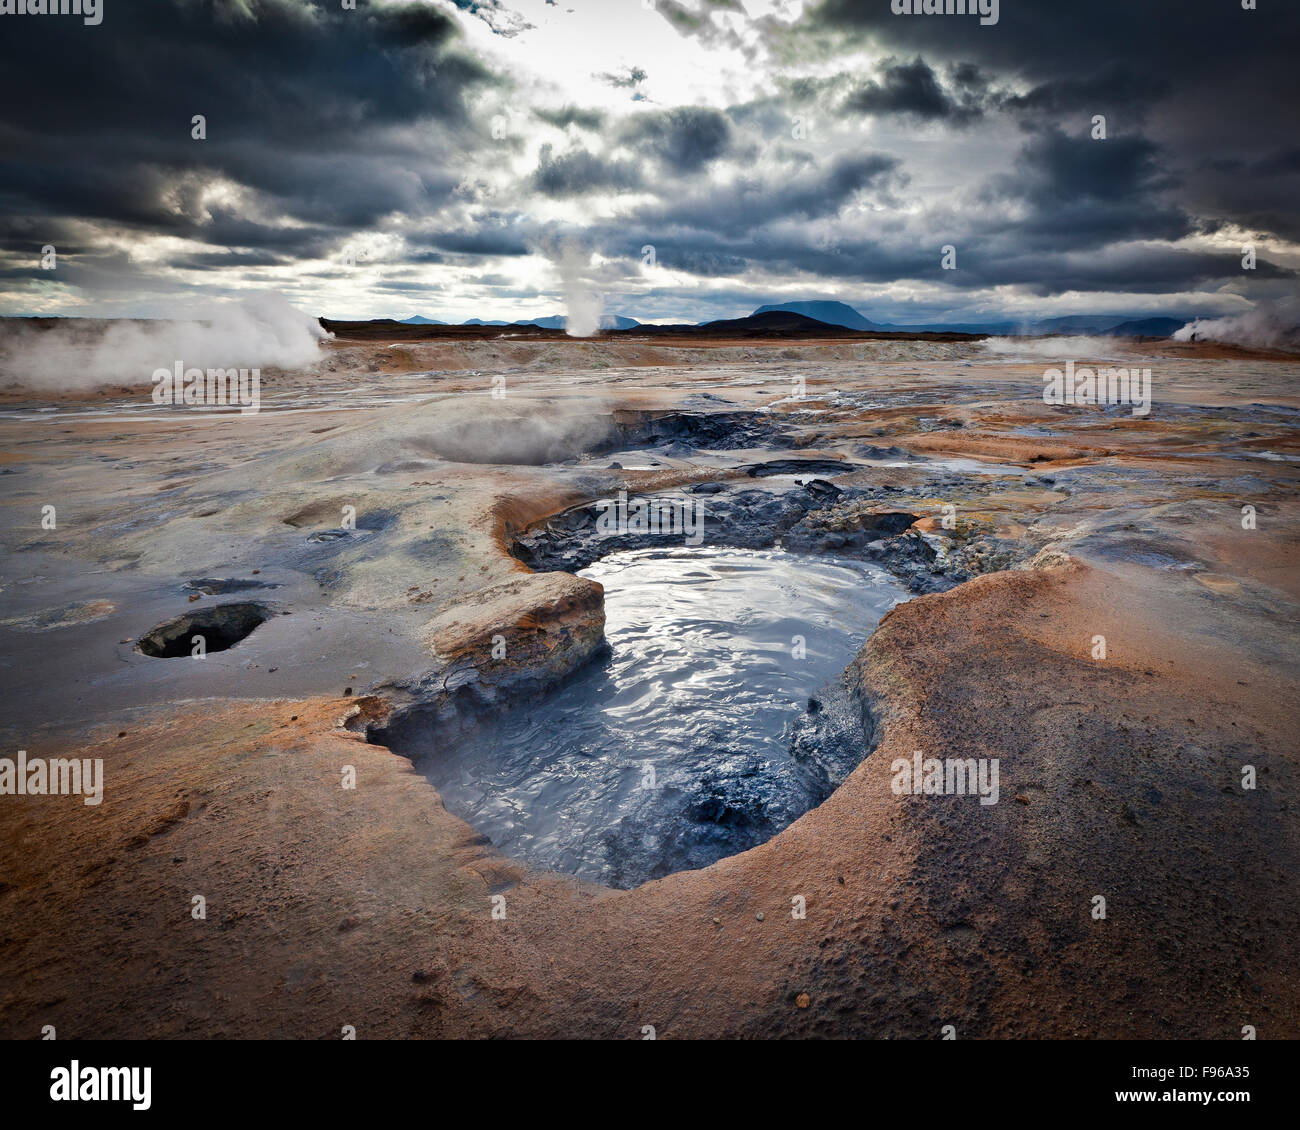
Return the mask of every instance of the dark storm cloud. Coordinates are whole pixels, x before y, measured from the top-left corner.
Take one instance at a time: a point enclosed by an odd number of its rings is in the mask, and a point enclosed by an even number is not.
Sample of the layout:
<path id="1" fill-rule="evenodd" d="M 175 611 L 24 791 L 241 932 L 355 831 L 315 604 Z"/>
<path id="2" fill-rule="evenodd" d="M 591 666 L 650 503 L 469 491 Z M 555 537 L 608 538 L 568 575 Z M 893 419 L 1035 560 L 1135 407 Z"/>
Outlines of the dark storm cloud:
<path id="1" fill-rule="evenodd" d="M 636 214 L 637 220 L 664 230 L 694 229 L 702 241 L 715 234 L 744 238 L 754 244 L 754 258 L 763 257 L 762 229 L 772 224 L 796 222 L 836 215 L 849 201 L 864 191 L 888 191 L 898 178 L 899 161 L 891 155 L 876 153 L 842 156 L 825 168 L 810 168 L 793 175 L 742 178 L 721 192 L 709 186 L 675 194 L 670 202 L 648 206 Z"/>
<path id="2" fill-rule="evenodd" d="M 992 178 L 973 198 L 979 206 L 970 216 L 938 214 L 926 227 L 951 234 L 917 239 L 896 222 L 866 225 L 881 234 L 865 235 L 862 223 L 844 210 L 865 191 L 869 200 L 887 199 L 908 189 L 904 163 L 889 153 L 850 156 L 791 175 L 743 179 L 722 192 L 684 192 L 666 204 L 647 207 L 603 233 L 607 246 L 624 245 L 633 256 L 640 245 L 653 244 L 660 264 L 708 277 L 735 276 L 753 270 L 874 284 L 906 280 L 945 286 L 958 292 L 1012 286 L 1034 296 L 1050 297 L 1075 292 L 1110 291 L 1152 295 L 1240 281 L 1239 256 L 1157 245 L 1195 233 L 1198 222 L 1167 197 L 1178 182 L 1165 171 L 1158 145 L 1139 136 L 1100 143 L 1047 127 L 1030 132 L 1009 173 Z M 1261 259 L 1252 281 L 1293 280 L 1295 273 Z M 939 246 L 950 238 L 959 246 L 959 270 L 943 271 Z M 823 220 L 815 235 L 800 225 L 807 220 Z"/>
<path id="3" fill-rule="evenodd" d="M 664 255 L 662 262 L 673 269 L 686 271 L 704 277 L 725 277 L 741 273 L 750 265 L 750 261 L 745 255 L 702 247 L 693 242 L 683 242 L 669 239 L 662 249 L 656 249 Z"/>
<path id="4" fill-rule="evenodd" d="M 199 269 L 256 266 L 275 266 L 292 261 L 281 256 L 264 251 L 231 252 L 209 252 L 183 256 L 172 261 L 172 265 L 184 269 Z"/>
<path id="5" fill-rule="evenodd" d="M 1106 291 L 1158 295 L 1192 286 L 1210 285 L 1240 275 L 1238 256 L 1170 248 L 1120 247 L 1048 255 L 995 235 L 973 233 L 959 248 L 959 270 L 943 271 L 939 243 L 890 242 L 851 236 L 834 245 L 816 246 L 795 233 L 769 232 L 750 240 L 741 233 L 703 232 L 667 234 L 651 225 L 643 229 L 619 229 L 631 258 L 637 254 L 637 244 L 653 243 L 660 265 L 709 277 L 737 276 L 754 267 L 781 274 L 875 285 L 906 281 L 945 285 L 960 293 L 998 286 L 1011 286 L 1044 299 L 1073 292 Z M 1261 263 L 1261 280 L 1294 279 L 1294 273 Z"/>
<path id="6" fill-rule="evenodd" d="M 1094 112 L 1112 116 L 1145 117 L 1146 107 L 1171 91 L 1170 83 L 1146 71 L 1113 63 L 1097 73 L 1080 78 L 1052 80 L 1034 86 L 1024 94 L 1006 94 L 999 99 L 999 108 L 1032 114 L 1069 115 L 1087 111 L 1089 119 Z"/>
<path id="7" fill-rule="evenodd" d="M 657 157 L 677 172 L 693 172 L 719 157 L 726 151 L 731 139 L 731 128 L 726 116 L 715 109 L 684 107 L 668 111 L 641 116 L 634 120 L 625 132 L 625 138 L 642 150 Z"/>
<path id="8" fill-rule="evenodd" d="M 825 0 L 808 12 L 806 23 L 823 28 L 862 32 L 895 49 L 904 45 L 929 57 L 978 61 L 1004 73 L 1018 72 L 1043 78 L 1086 75 L 1113 61 L 1144 63 L 1146 71 L 1173 75 L 1232 70 L 1242 61 L 1228 48 L 1248 42 L 1252 57 L 1262 49 L 1274 65 L 1284 61 L 1297 33 L 1297 18 L 1288 5 L 1261 5 L 1258 11 L 1243 10 L 1238 0 L 1226 3 L 1215 0 L 1091 0 L 1087 3 L 1001 3 L 998 24 L 981 28 L 976 17 L 895 15 L 890 4 L 852 0 Z"/>
<path id="9" fill-rule="evenodd" d="M 1009 170 L 978 189 L 994 214 L 975 218 L 954 215 L 950 222 L 964 249 L 988 251 L 979 268 L 952 272 L 948 285 L 1030 285 L 1041 291 L 1166 287 L 1173 290 L 1243 281 L 1233 257 L 1144 250 L 1148 265 L 1112 253 L 1115 242 L 1171 240 L 1236 224 L 1263 237 L 1300 238 L 1300 177 L 1295 174 L 1294 115 L 1300 100 L 1300 6 L 1268 5 L 1253 11 L 1221 0 L 1094 0 L 1086 4 L 1003 4 L 995 27 L 959 16 L 895 16 L 888 3 L 824 0 L 799 27 L 815 36 L 839 32 L 847 45 L 870 43 L 894 53 L 876 74 L 843 99 L 840 112 L 896 115 L 957 127 L 979 118 L 1004 115 L 1031 133 Z M 1262 260 L 1252 280 L 1295 275 Z M 1094 142 L 1090 131 L 1096 114 L 1106 117 L 1106 140 Z M 1040 267 L 1020 262 L 1016 247 L 1033 250 Z M 808 94 L 837 90 L 836 80 L 818 80 Z M 1076 256 L 1092 251 L 1086 267 Z M 1017 208 L 1000 208 L 999 197 Z"/>
<path id="10" fill-rule="evenodd" d="M 963 251 L 960 270 L 951 273 L 951 285 L 968 290 L 996 285 L 1017 287 L 1031 294 L 1047 297 L 1073 292 L 1106 291 L 1133 293 L 1158 294 L 1207 286 L 1241 275 L 1239 256 L 1186 250 L 1176 248 L 1117 246 L 1083 253 L 1057 254 L 1047 259 L 1038 254 L 1001 250 L 986 255 L 977 243 Z M 1293 273 L 1267 264 L 1259 276 L 1264 279 L 1293 279 Z"/>
<path id="11" fill-rule="evenodd" d="M 859 192 L 874 187 L 884 187 L 898 172 L 901 162 L 894 156 L 878 153 L 865 153 L 840 156 L 821 176 L 797 177 L 775 191 L 776 214 L 815 217 L 836 213 L 847 200 Z"/>
<path id="12" fill-rule="evenodd" d="M 119 5 L 110 21 L 86 35 L 66 35 L 66 25 L 53 20 L 13 20 L 6 22 L 6 63 L 0 83 L 9 113 L 22 108 L 10 123 L 25 132 L 77 137 L 104 131 L 121 140 L 143 132 L 168 136 L 173 121 L 188 135 L 189 114 L 206 112 L 213 122 L 212 135 L 252 135 L 298 147 L 317 147 L 330 129 L 375 127 L 432 116 L 460 122 L 466 116 L 462 95 L 467 86 L 491 77 L 475 60 L 448 52 L 458 32 L 450 17 L 430 7 L 361 7 L 354 12 L 329 5 L 314 7 L 299 0 L 249 0 L 250 18 L 214 0 L 164 2 L 147 5 Z M 20 98 L 21 93 L 48 84 L 48 66 L 54 58 L 65 75 L 75 75 L 83 97 Z"/>
<path id="13" fill-rule="evenodd" d="M 1016 212 L 1014 222 L 1004 221 L 1005 226 L 1025 242 L 1062 251 L 1127 239 L 1178 240 L 1196 230 L 1191 218 L 1167 198 L 1164 191 L 1176 186 L 1172 177 L 1164 172 L 1159 147 L 1144 137 L 1115 138 L 1105 142 L 1066 135 L 1052 128 L 1030 139 L 1019 155 L 1014 173 L 994 179 L 985 191 L 986 198 L 1014 199 L 1030 206 L 1028 215 Z"/>
<path id="14" fill-rule="evenodd" d="M 398 281 L 386 280 L 377 284 L 372 284 L 373 289 L 382 292 L 400 294 L 413 294 L 428 295 L 431 289 L 425 281 Z"/>
<path id="15" fill-rule="evenodd" d="M 992 111 L 1018 115 L 1032 128 L 1034 119 L 1078 115 L 1085 109 L 1089 123 L 1093 112 L 1125 117 L 1128 121 L 1144 119 L 1147 107 L 1169 91 L 1169 84 L 1147 73 L 1113 63 L 1104 71 L 1078 79 L 1049 80 L 1018 93 L 994 84 L 988 71 L 969 60 L 935 68 L 918 55 L 909 62 L 891 58 L 881 63 L 876 77 L 851 92 L 842 103 L 841 112 L 907 116 L 924 121 L 942 121 L 959 127 L 973 123 Z"/>
<path id="16" fill-rule="evenodd" d="M 686 270 L 709 277 L 734 276 L 756 268 L 778 273 L 796 273 L 839 280 L 878 283 L 901 279 L 938 279 L 941 273 L 939 250 L 915 245 L 892 246 L 864 237 L 848 237 L 833 246 L 813 244 L 792 228 L 772 228 L 752 237 L 744 231 L 668 231 L 654 224 L 641 228 L 621 228 L 621 238 L 633 257 L 646 242 L 655 246 L 658 263 L 675 270 Z"/>
<path id="17" fill-rule="evenodd" d="M 96 241 L 87 239 L 84 226 L 64 218 L 20 216 L 13 216 L 0 229 L 0 250 L 26 256 L 34 262 L 45 244 L 56 244 L 61 254 L 74 256 L 92 251 L 96 246 Z"/>
<path id="18" fill-rule="evenodd" d="M 279 244 L 303 254 L 321 247 L 319 225 L 340 231 L 363 226 L 394 210 L 424 210 L 447 196 L 456 182 L 438 160 L 468 126 L 466 92 L 496 81 L 480 64 L 455 49 L 457 28 L 451 17 L 431 7 L 312 6 L 297 0 L 250 0 L 246 3 L 172 2 L 117 6 L 102 26 L 86 30 L 58 20 L 6 20 L 0 88 L 5 118 L 5 158 L 0 167 L 0 204 L 5 215 L 73 215 L 226 245 L 266 248 Z M 308 230 L 283 235 L 273 225 L 213 212 L 204 202 L 206 187 L 221 179 L 266 195 L 266 210 L 306 223 Z M 74 82 L 80 97 L 48 96 L 51 60 L 57 59 L 61 85 Z M 207 140 L 191 138 L 191 117 L 206 116 Z M 413 136 L 432 124 L 440 133 Z"/>
<path id="19" fill-rule="evenodd" d="M 1292 147 L 1271 153 L 1254 163 L 1250 171 L 1253 175 L 1266 176 L 1286 175 L 1287 176 L 1300 175 L 1300 148 Z"/>
<path id="20" fill-rule="evenodd" d="M 614 281 L 638 282 L 640 247 L 654 244 L 661 265 L 707 279 L 760 277 L 870 285 L 917 282 L 955 295 L 1001 286 L 1040 296 L 1092 291 L 1160 294 L 1295 280 L 1261 254 L 1257 271 L 1243 281 L 1238 256 L 1167 243 L 1227 230 L 1300 240 L 1300 157 L 1293 122 L 1300 95 L 1300 7 L 1273 3 L 1251 13 L 1234 0 L 1103 0 L 1077 5 L 1003 1 L 997 26 L 962 17 L 894 17 L 886 0 L 826 0 L 797 22 L 712 20 L 717 11 L 741 12 L 734 0 L 659 0 L 655 8 L 679 33 L 762 60 L 756 37 L 770 37 L 774 59 L 813 63 L 806 74 L 774 64 L 749 102 L 637 112 L 575 105 L 526 74 L 499 76 L 471 55 L 459 28 L 481 19 L 500 37 L 529 32 L 506 0 L 343 7 L 335 0 L 119 0 L 99 28 L 61 20 L 6 20 L 0 47 L 0 250 L 34 263 L 46 241 L 60 246 L 59 283 L 126 292 L 158 282 L 156 269 L 121 252 L 123 238 L 164 235 L 192 242 L 166 263 L 228 285 L 336 254 L 360 233 L 388 231 L 385 287 L 415 292 L 431 266 L 479 269 L 502 303 L 537 292 L 521 289 L 509 263 L 567 236 L 620 261 Z M 647 71 L 614 66 L 626 43 L 589 63 L 614 90 L 638 97 Z M 616 195 L 617 218 L 586 216 L 586 195 Z M 490 138 L 487 120 L 508 100 L 515 106 L 506 138 Z M 939 245 L 958 246 L 960 270 L 941 271 Z M 190 139 L 192 114 L 207 116 L 207 141 Z M 809 138 L 790 133 L 795 115 L 817 124 Z M 341 276 L 308 263 L 294 280 Z M 1107 119 L 1106 140 L 1089 135 L 1095 114 Z"/>
<path id="21" fill-rule="evenodd" d="M 967 88 L 957 97 L 945 90 L 934 70 L 918 56 L 910 62 L 891 60 L 882 66 L 878 80 L 866 83 L 845 100 L 844 109 L 872 114 L 903 114 L 926 120 L 942 119 L 962 124 L 972 121 L 982 115 L 983 109 L 973 88 L 979 78 L 977 69 L 967 68 L 957 72 L 965 81 Z"/>
<path id="22" fill-rule="evenodd" d="M 550 143 L 541 146 L 538 165 L 533 178 L 536 189 L 545 195 L 558 198 L 579 196 L 593 191 L 634 189 L 641 184 L 641 176 L 635 165 L 627 161 L 609 160 L 596 156 L 582 147 L 557 155 Z"/>
<path id="23" fill-rule="evenodd" d="M 532 113 L 540 120 L 561 129 L 574 125 L 589 131 L 599 130 L 605 124 L 605 116 L 601 111 L 585 109 L 573 106 L 566 106 L 557 110 L 533 108 Z"/>
<path id="24" fill-rule="evenodd" d="M 1247 232 L 1262 236 L 1270 233 L 1300 243 L 1300 149 L 1285 146 L 1257 157 L 1208 158 L 1193 172 L 1186 190 L 1190 202 L 1203 215 L 1227 218 Z"/>
<path id="25" fill-rule="evenodd" d="M 530 254 L 534 234 L 534 226 L 528 218 L 521 214 L 512 215 L 493 214 L 476 217 L 471 228 L 421 232 L 407 236 L 407 244 L 413 249 L 412 258 L 419 258 L 423 248 L 459 256 L 493 256 L 516 257 Z"/>
<path id="26" fill-rule="evenodd" d="M 130 294 L 153 281 L 152 272 L 134 261 L 125 253 L 115 249 L 95 248 L 84 250 L 76 256 L 62 255 L 58 267 L 58 278 L 60 283 L 104 293 L 116 292 Z"/>
<path id="27" fill-rule="evenodd" d="M 1294 134 L 1294 108 L 1300 101 L 1300 69 L 1294 65 L 1300 46 L 1300 5 L 1262 3 L 1257 10 L 1246 10 L 1235 0 L 1091 0 L 1087 3 L 1003 3 L 997 25 L 982 27 L 970 17 L 894 15 L 888 3 L 863 3 L 858 0 L 826 0 L 807 17 L 809 28 L 864 37 L 900 54 L 919 54 L 933 67 L 942 62 L 971 63 L 1003 80 L 1016 80 L 1029 90 L 1018 102 L 1022 109 L 1076 114 L 1086 121 L 1094 113 L 1129 111 L 1140 114 L 1157 101 L 1169 116 L 1199 129 L 1203 146 L 1216 146 L 1220 119 L 1230 122 L 1236 145 L 1256 152 L 1288 142 Z M 1181 142 L 1194 141 L 1198 130 L 1191 128 Z"/>

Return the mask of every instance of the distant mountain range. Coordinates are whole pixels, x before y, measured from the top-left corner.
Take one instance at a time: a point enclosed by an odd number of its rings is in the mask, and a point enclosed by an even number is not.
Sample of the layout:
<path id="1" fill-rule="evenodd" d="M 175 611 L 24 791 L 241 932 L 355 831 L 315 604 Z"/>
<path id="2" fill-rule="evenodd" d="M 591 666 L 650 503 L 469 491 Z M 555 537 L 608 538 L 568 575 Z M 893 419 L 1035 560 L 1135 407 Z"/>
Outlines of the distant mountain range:
<path id="1" fill-rule="evenodd" d="M 1169 337 L 1192 318 L 1154 317 L 1134 319 L 1116 315 L 1086 315 L 1059 317 L 1025 323 L 1009 322 L 898 324 L 873 322 L 849 305 L 836 301 L 796 301 L 761 306 L 753 312 L 754 316 L 777 311 L 797 313 L 824 323 L 862 331 L 887 332 L 946 332 L 978 334 L 1035 336 L 1065 334 Z"/>
<path id="2" fill-rule="evenodd" d="M 1161 316 L 1134 318 L 1117 315 L 1075 315 L 1024 322 L 937 323 L 903 324 L 874 322 L 846 303 L 830 300 L 801 301 L 762 305 L 746 318 L 668 325 L 643 324 L 632 318 L 614 314 L 601 316 L 602 330 L 641 330 L 651 333 L 677 333 L 693 329 L 706 329 L 726 335 L 741 329 L 778 333 L 777 322 L 767 316 L 779 314 L 798 315 L 797 319 L 784 323 L 785 329 L 807 334 L 820 325 L 858 331 L 888 333 L 948 333 L 1003 336 L 1090 335 L 1168 337 L 1192 319 Z M 566 330 L 568 317 L 559 314 L 527 320 L 488 320 L 473 318 L 458 324 L 462 326 L 519 327 L 533 326 L 550 330 Z M 437 319 L 416 315 L 400 321 L 404 325 L 423 326 L 454 325 Z"/>
<path id="3" fill-rule="evenodd" d="M 552 315 L 529 320 L 517 320 L 512 322 L 497 320 L 470 319 L 458 324 L 468 326 L 491 326 L 502 327 L 514 325 L 522 326 L 533 325 L 544 329 L 567 330 L 567 315 Z M 601 329 L 612 330 L 634 329 L 641 324 L 636 320 L 619 315 L 602 315 L 600 322 Z M 419 315 L 401 320 L 401 324 L 414 325 L 444 325 L 453 324 Z"/>

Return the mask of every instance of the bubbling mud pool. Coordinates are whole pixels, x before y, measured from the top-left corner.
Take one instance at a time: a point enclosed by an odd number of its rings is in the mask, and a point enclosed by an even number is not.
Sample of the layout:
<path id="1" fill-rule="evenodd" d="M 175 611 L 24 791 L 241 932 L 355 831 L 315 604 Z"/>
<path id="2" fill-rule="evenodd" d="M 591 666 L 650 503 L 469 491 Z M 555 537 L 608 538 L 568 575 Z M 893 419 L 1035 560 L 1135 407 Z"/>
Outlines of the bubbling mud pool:
<path id="1" fill-rule="evenodd" d="M 516 708 L 442 749 L 406 750 L 452 810 L 515 859 L 625 889 L 678 870 L 702 867 L 765 841 L 826 798 L 867 753 L 859 708 L 849 700 L 839 677 L 885 612 L 908 595 L 885 571 L 854 559 L 762 551 L 682 548 L 614 552 L 580 572 L 604 585 L 608 650 L 545 699 Z"/>

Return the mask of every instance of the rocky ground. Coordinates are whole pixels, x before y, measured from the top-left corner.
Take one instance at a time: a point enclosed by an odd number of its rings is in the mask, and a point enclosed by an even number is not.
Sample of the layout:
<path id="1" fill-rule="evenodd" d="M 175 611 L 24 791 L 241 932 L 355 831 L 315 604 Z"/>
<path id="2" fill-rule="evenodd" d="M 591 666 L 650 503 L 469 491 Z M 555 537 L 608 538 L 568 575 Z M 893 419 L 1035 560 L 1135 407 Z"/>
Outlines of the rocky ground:
<path id="1" fill-rule="evenodd" d="M 150 405 L 147 384 L 49 399 L 10 389 L 0 423 L 4 756 L 103 758 L 105 799 L 0 796 L 0 1036 L 211 1037 L 466 1036 L 672 1037 L 813 1035 L 935 1038 L 950 1023 L 961 1038 L 1106 1036 L 1295 1038 L 1300 1017 L 1295 732 L 1297 363 L 1222 349 L 1142 343 L 1113 347 L 1153 368 L 1152 414 L 1042 403 L 1043 359 L 993 353 L 976 342 L 498 342 L 333 342 L 312 369 L 266 374 L 261 414 L 234 418 Z M 884 565 L 917 595 L 889 614 L 844 677 L 876 748 L 827 801 L 764 845 L 706 868 L 618 892 L 523 868 L 450 813 L 396 748 L 416 716 L 453 731 L 516 698 L 544 693 L 602 647 L 602 589 L 571 572 L 602 549 L 590 535 L 592 504 L 621 490 L 705 500 L 706 542 L 856 554 Z M 893 793 L 891 762 L 924 755 L 1000 759 L 1001 802 Z M 195 661 L 183 644 L 195 629 L 234 645 Z"/>

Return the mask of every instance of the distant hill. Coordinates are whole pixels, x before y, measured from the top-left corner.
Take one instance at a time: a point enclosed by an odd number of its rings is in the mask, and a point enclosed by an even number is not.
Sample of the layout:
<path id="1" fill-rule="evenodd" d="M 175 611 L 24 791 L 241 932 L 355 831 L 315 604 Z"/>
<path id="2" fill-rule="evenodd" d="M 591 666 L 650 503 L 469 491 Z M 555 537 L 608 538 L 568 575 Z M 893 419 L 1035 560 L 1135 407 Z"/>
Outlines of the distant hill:
<path id="1" fill-rule="evenodd" d="M 828 324 L 798 313 L 782 310 L 770 310 L 741 318 L 716 320 L 695 325 L 644 325 L 637 327 L 640 333 L 710 337 L 834 337 L 858 332 L 841 326 Z"/>
<path id="2" fill-rule="evenodd" d="M 1038 334 L 1099 334 L 1104 333 L 1121 319 L 1114 315 L 1077 315 L 1038 320 L 1030 324 L 1027 331 Z"/>
<path id="3" fill-rule="evenodd" d="M 553 315 L 529 320 L 521 320 L 510 324 L 519 325 L 535 325 L 541 328 L 563 330 L 567 329 L 567 315 Z M 637 328 L 641 323 L 633 319 L 619 315 L 606 314 L 601 316 L 599 328 L 620 330 Z"/>
<path id="4" fill-rule="evenodd" d="M 1126 319 L 1118 314 L 1069 316 L 1038 320 L 1011 332 L 1028 335 L 1076 334 L 1110 336 L 1145 336 L 1168 337 L 1190 319 L 1159 316 L 1137 319 Z"/>
<path id="5" fill-rule="evenodd" d="M 786 311 L 813 318 L 826 324 L 867 332 L 993 334 L 1017 332 L 1016 324 L 1011 322 L 966 324 L 948 323 L 902 324 L 874 322 L 849 305 L 839 301 L 819 300 L 815 301 L 798 301 L 760 306 L 751 316 L 780 311 Z"/>
<path id="6" fill-rule="evenodd" d="M 816 320 L 829 325 L 834 325 L 857 330 L 876 330 L 884 327 L 869 320 L 856 310 L 842 301 L 797 301 L 778 304 L 763 305 L 756 309 L 751 316 L 756 316 L 781 311 L 796 313 Z"/>
<path id="7" fill-rule="evenodd" d="M 534 325 L 545 329 L 564 330 L 567 326 L 567 319 L 561 315 L 554 315 L 528 320 L 521 320 L 511 323 L 515 325 Z"/>
<path id="8" fill-rule="evenodd" d="M 1006 322 L 988 323 L 934 323 L 912 324 L 884 324 L 879 328 L 896 333 L 954 333 L 985 336 L 1002 336 L 1035 332 L 1018 323 Z"/>
<path id="9" fill-rule="evenodd" d="M 1011 334 L 1026 331 L 1015 322 L 983 323 L 935 323 L 913 324 L 880 323 L 874 322 L 846 303 L 828 300 L 800 301 L 764 305 L 755 310 L 753 316 L 779 311 L 787 311 L 813 318 L 826 324 L 870 332 L 903 333 L 952 333 L 983 335 Z"/>
<path id="10" fill-rule="evenodd" d="M 445 325 L 446 323 L 440 320 L 427 318 L 421 315 L 415 315 L 409 318 L 401 320 L 400 324 L 417 325 Z"/>
<path id="11" fill-rule="evenodd" d="M 1144 319 L 1126 321 L 1112 327 L 1106 332 L 1116 336 L 1142 336 L 1169 337 L 1192 319 L 1185 319 L 1165 317 L 1153 317 Z"/>
<path id="12" fill-rule="evenodd" d="M 700 329 L 719 332 L 729 332 L 735 330 L 761 330 L 770 332 L 803 331 L 817 332 L 830 328 L 831 324 L 801 313 L 780 309 L 754 313 L 747 317 L 735 319 L 719 319 L 699 324 Z"/>
<path id="13" fill-rule="evenodd" d="M 901 339 L 918 336 L 912 333 L 894 331 L 881 328 L 865 331 L 829 324 L 796 312 L 781 310 L 770 310 L 740 318 L 717 320 L 698 324 L 644 324 L 629 332 L 638 338 L 647 336 L 702 340 L 721 338 L 828 339 L 840 338 L 861 339 L 859 335 Z M 933 340 L 961 340 L 971 336 L 944 330 L 920 335 Z"/>

